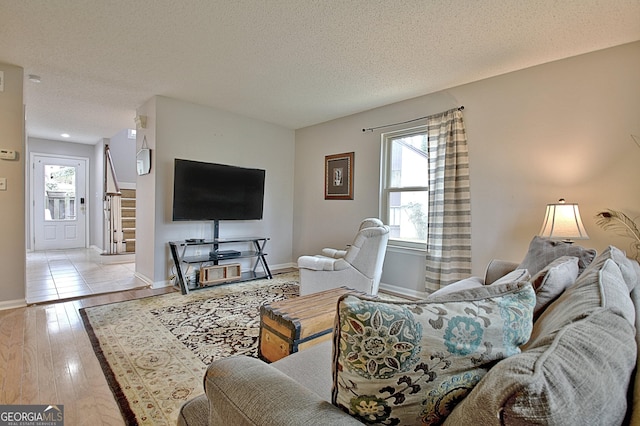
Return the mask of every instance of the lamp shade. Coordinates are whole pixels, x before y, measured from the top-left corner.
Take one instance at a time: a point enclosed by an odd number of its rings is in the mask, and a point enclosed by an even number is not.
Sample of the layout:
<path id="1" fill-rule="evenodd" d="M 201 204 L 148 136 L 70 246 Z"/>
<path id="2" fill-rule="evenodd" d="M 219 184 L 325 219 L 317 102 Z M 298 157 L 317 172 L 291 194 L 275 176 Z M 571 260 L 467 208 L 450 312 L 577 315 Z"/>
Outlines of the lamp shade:
<path id="1" fill-rule="evenodd" d="M 547 205 L 545 218 L 539 236 L 555 239 L 562 239 L 568 242 L 575 239 L 589 239 L 580 216 L 578 205 L 573 203 L 565 203 L 565 199 L 560 199 L 558 203 Z"/>

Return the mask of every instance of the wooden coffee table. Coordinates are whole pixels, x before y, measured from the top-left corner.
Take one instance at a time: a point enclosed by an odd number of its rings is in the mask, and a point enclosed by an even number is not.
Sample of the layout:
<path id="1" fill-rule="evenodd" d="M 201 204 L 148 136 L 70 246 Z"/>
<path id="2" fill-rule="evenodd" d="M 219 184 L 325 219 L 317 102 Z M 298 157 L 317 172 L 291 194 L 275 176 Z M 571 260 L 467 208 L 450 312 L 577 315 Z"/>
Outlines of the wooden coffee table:
<path id="1" fill-rule="evenodd" d="M 365 293 L 345 287 L 337 288 L 261 306 L 260 311 L 259 357 L 268 362 L 273 362 L 301 350 L 330 339 L 334 328 L 337 304 L 339 297 L 347 293 L 365 295 Z"/>

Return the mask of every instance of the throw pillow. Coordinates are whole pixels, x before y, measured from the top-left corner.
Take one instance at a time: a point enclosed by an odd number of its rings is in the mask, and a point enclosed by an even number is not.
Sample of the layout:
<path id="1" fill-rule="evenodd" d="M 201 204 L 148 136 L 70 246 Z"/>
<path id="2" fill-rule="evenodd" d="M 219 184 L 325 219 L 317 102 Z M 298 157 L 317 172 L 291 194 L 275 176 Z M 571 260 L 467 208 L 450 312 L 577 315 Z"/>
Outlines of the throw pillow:
<path id="1" fill-rule="evenodd" d="M 427 301 L 434 297 L 456 292 L 467 290 L 480 287 L 484 285 L 482 278 L 473 276 L 453 283 L 441 288 L 428 296 Z M 498 285 L 511 282 L 524 281 L 528 280 L 530 276 L 527 270 L 519 269 L 511 272 L 493 282 L 492 285 Z"/>
<path id="2" fill-rule="evenodd" d="M 629 291 L 630 292 L 637 286 L 640 280 L 640 264 L 636 260 L 628 258 L 625 252 L 614 246 L 609 246 L 602 252 L 601 256 L 598 256 L 600 262 L 604 262 L 604 259 L 612 259 L 619 267 Z"/>
<path id="3" fill-rule="evenodd" d="M 421 302 L 391 302 L 350 295 L 339 299 L 334 346 L 332 403 L 367 424 L 426 424 L 433 425 L 442 423 L 457 403 L 467 395 L 495 362 L 520 352 L 519 346 L 528 341 L 531 331 L 535 295 L 530 282 L 522 281 L 496 286 L 487 286 L 436 296 Z"/>
<path id="4" fill-rule="evenodd" d="M 544 310 L 551 303 L 559 296 L 571 285 L 576 281 L 579 269 L 578 264 L 579 258 L 571 256 L 562 256 L 552 262 L 530 279 L 536 294 L 536 305 L 534 311 L 534 318 L 537 318 Z"/>
<path id="5" fill-rule="evenodd" d="M 528 270 L 524 269 L 516 269 L 510 272 L 502 277 L 499 278 L 489 285 L 499 285 L 504 284 L 510 282 L 525 281 L 529 280 L 531 276 Z"/>
<path id="6" fill-rule="evenodd" d="M 497 363 L 467 397 L 457 407 L 449 417 L 446 424 L 456 425 L 471 424 L 491 425 L 506 424 L 524 424 L 569 425 L 600 424 L 605 425 L 624 424 L 628 401 L 628 388 L 636 363 L 636 352 L 634 320 L 635 308 L 629 296 L 623 273 L 607 253 L 603 253 L 588 268 L 544 313 L 535 323 L 531 338 L 522 348 L 521 353 Z"/>
<path id="7" fill-rule="evenodd" d="M 479 277 L 470 277 L 445 286 L 436 291 L 428 296 L 427 299 L 434 296 L 438 296 L 454 292 L 466 290 L 475 288 L 483 286 L 483 280 Z"/>
<path id="8" fill-rule="evenodd" d="M 537 236 L 535 236 L 530 243 L 529 247 L 524 259 L 518 268 L 523 269 L 527 269 L 533 277 L 550 263 L 556 259 L 563 256 L 574 256 L 578 258 L 579 274 L 592 262 L 596 255 L 596 250 L 592 249 L 587 249 L 581 246 Z"/>

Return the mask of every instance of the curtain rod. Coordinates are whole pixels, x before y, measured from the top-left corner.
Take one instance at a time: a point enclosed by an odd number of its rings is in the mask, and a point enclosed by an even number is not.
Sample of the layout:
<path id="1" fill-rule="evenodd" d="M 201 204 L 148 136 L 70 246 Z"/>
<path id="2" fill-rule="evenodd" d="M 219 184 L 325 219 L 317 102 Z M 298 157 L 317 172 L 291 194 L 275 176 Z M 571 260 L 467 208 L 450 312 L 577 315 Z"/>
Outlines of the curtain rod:
<path id="1" fill-rule="evenodd" d="M 363 128 L 362 131 L 364 132 L 369 131 L 373 131 L 382 128 L 394 126 L 402 124 L 405 124 L 425 119 L 430 117 L 434 115 L 433 113 L 432 115 L 421 117 L 406 121 L 385 125 L 375 127 L 367 128 Z M 465 106 L 461 106 L 456 109 L 459 111 L 463 111 Z"/>

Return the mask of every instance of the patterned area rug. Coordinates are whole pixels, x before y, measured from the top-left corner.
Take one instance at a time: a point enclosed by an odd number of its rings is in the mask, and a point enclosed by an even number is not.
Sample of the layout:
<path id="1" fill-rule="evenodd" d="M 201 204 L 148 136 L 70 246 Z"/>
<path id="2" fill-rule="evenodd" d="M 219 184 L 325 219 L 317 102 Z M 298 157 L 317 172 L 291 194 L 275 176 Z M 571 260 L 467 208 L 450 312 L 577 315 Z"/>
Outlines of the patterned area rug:
<path id="1" fill-rule="evenodd" d="M 273 276 L 273 280 L 263 280 L 225 285 L 183 295 L 176 293 L 82 309 L 81 313 L 86 329 L 110 386 L 119 405 L 126 423 L 130 425 L 176 425 L 180 405 L 203 392 L 202 384 L 206 366 L 213 360 L 238 354 L 256 356 L 259 330 L 259 307 L 263 304 L 298 296 L 298 272 Z"/>

